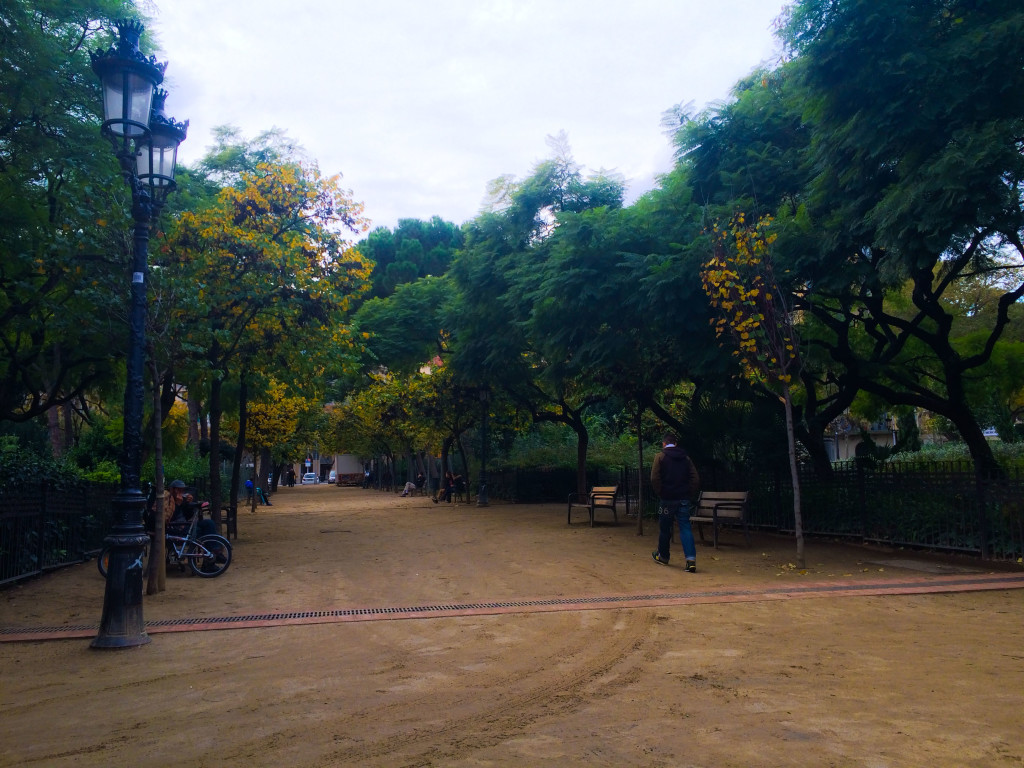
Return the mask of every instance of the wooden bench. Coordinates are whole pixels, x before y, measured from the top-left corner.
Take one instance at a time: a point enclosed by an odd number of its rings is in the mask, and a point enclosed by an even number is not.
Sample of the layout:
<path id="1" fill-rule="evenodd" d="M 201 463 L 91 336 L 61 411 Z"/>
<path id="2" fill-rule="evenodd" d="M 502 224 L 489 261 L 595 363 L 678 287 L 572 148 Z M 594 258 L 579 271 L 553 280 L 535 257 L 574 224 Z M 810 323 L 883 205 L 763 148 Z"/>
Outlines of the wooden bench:
<path id="1" fill-rule="evenodd" d="M 618 486 L 594 486 L 588 495 L 584 496 L 576 492 L 571 493 L 568 498 L 567 524 L 571 524 L 573 509 L 587 509 L 591 527 L 595 526 L 595 513 L 598 508 L 607 508 L 612 510 L 614 521 L 617 526 L 617 505 Z"/>
<path id="2" fill-rule="evenodd" d="M 224 504 L 221 508 L 221 521 L 224 525 L 226 538 L 230 541 L 233 535 L 236 539 L 238 538 L 237 527 L 237 506 L 233 507 L 229 504 Z"/>
<path id="3" fill-rule="evenodd" d="M 742 525 L 748 546 L 750 541 L 747 518 L 748 491 L 702 491 L 690 517 L 690 523 L 697 523 L 701 541 L 704 542 L 703 524 L 708 523 L 712 525 L 714 547 L 718 549 L 718 534 L 720 525 Z"/>

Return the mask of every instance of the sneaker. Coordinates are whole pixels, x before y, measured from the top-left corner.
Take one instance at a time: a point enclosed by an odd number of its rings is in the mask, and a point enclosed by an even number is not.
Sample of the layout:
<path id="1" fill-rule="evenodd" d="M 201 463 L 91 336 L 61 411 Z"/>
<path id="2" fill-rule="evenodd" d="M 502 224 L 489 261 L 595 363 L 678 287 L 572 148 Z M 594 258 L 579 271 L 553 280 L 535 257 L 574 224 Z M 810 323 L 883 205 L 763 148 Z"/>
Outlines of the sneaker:
<path id="1" fill-rule="evenodd" d="M 686 570 L 691 573 L 696 573 L 697 569 L 695 560 L 688 560 L 686 563 Z"/>
<path id="2" fill-rule="evenodd" d="M 661 557 L 659 551 L 653 551 L 652 556 L 653 560 L 659 564 L 668 565 L 668 560 Z"/>

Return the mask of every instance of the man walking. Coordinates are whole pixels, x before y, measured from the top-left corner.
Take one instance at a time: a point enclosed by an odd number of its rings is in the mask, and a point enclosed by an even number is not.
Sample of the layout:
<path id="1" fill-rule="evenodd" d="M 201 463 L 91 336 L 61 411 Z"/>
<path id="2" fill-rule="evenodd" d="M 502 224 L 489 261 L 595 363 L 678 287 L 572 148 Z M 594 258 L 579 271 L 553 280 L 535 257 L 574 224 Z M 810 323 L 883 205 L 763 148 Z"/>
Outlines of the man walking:
<path id="1" fill-rule="evenodd" d="M 670 548 L 674 521 L 678 524 L 680 539 L 686 561 L 686 571 L 696 573 L 696 549 L 689 518 L 690 497 L 699 490 L 699 477 L 695 466 L 685 450 L 678 445 L 675 435 L 667 432 L 663 439 L 663 449 L 655 458 L 651 474 L 652 487 L 660 499 L 659 514 L 659 536 L 658 549 L 651 554 L 656 563 L 668 565 L 670 556 Z"/>

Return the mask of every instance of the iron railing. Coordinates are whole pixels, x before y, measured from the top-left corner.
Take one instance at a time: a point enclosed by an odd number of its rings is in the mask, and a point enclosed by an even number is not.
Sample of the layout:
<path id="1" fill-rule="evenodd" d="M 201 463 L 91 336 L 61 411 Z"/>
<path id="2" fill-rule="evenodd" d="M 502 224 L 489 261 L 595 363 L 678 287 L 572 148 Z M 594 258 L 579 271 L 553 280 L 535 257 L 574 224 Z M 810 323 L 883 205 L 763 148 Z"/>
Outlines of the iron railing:
<path id="1" fill-rule="evenodd" d="M 1019 472 L 978 483 L 969 462 L 869 464 L 855 461 L 836 465 L 830 477 L 819 477 L 806 467 L 800 473 L 803 533 L 870 543 L 986 555 L 997 560 L 1024 557 L 1024 476 Z M 40 483 L 0 489 L 0 585 L 80 561 L 99 551 L 112 523 L 111 501 L 117 488 L 86 483 L 66 485 Z M 755 472 L 733 473 L 701 468 L 702 488 L 709 490 L 749 490 L 751 527 L 790 534 L 794 529 L 792 484 L 788 472 Z M 488 473 L 490 499 L 529 504 L 549 503 L 566 504 L 569 493 L 576 490 L 576 472 L 571 469 L 504 469 Z M 637 514 L 640 486 L 644 488 L 644 517 L 656 515 L 657 500 L 649 484 L 649 468 L 595 469 L 587 471 L 587 486 L 619 484 L 629 515 Z"/>
<path id="2" fill-rule="evenodd" d="M 99 553 L 113 524 L 112 501 L 118 490 L 118 486 L 80 481 L 57 482 L 43 481 L 0 488 L 0 585 L 37 575 L 46 571 L 81 562 Z M 201 498 L 205 493 L 205 478 L 195 478 L 192 483 Z"/>
<path id="3" fill-rule="evenodd" d="M 57 484 L 42 481 L 0 490 L 0 584 L 11 582 L 49 570 L 82 561 L 98 552 L 112 524 L 112 500 L 117 487 L 87 483 Z"/>
<path id="4" fill-rule="evenodd" d="M 831 476 L 816 475 L 809 466 L 800 469 L 802 531 L 808 535 L 850 539 L 854 541 L 984 555 L 996 559 L 1015 559 L 1024 555 L 1024 474 L 1013 470 L 1003 477 L 977 482 L 971 462 L 896 462 L 874 463 L 854 460 L 835 464 Z M 731 473 L 702 468 L 702 487 L 709 490 L 746 490 L 750 492 L 750 526 L 787 533 L 795 531 L 792 481 L 788 471 Z M 644 513 L 653 514 L 656 502 L 649 494 Z"/>

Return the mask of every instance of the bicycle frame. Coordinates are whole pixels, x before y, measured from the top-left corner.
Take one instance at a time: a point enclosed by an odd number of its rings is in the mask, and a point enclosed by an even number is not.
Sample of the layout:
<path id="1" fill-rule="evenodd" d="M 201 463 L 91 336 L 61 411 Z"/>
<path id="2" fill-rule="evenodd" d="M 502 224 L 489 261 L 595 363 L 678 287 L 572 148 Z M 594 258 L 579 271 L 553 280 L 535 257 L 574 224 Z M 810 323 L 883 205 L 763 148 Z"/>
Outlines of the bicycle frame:
<path id="1" fill-rule="evenodd" d="M 195 559 L 209 557 L 215 555 L 201 543 L 195 535 L 200 514 L 198 511 L 192 518 L 185 536 L 181 536 L 165 532 L 165 554 L 169 557 L 173 556 L 175 562 L 184 563 L 190 558 Z M 194 544 L 195 548 L 190 552 L 185 552 L 189 544 Z"/>
<path id="2" fill-rule="evenodd" d="M 184 570 L 186 565 L 198 576 L 210 578 L 224 574 L 231 562 L 231 542 L 218 534 L 207 534 L 199 538 L 196 534 L 201 514 L 196 514 L 185 529 L 183 535 L 180 527 L 176 522 L 170 533 L 165 527 L 164 536 L 164 556 L 168 565 L 173 564 Z M 109 554 L 106 547 L 97 559 L 98 568 L 101 574 L 106 578 Z M 155 541 L 151 533 L 148 549 L 151 556 Z"/>

